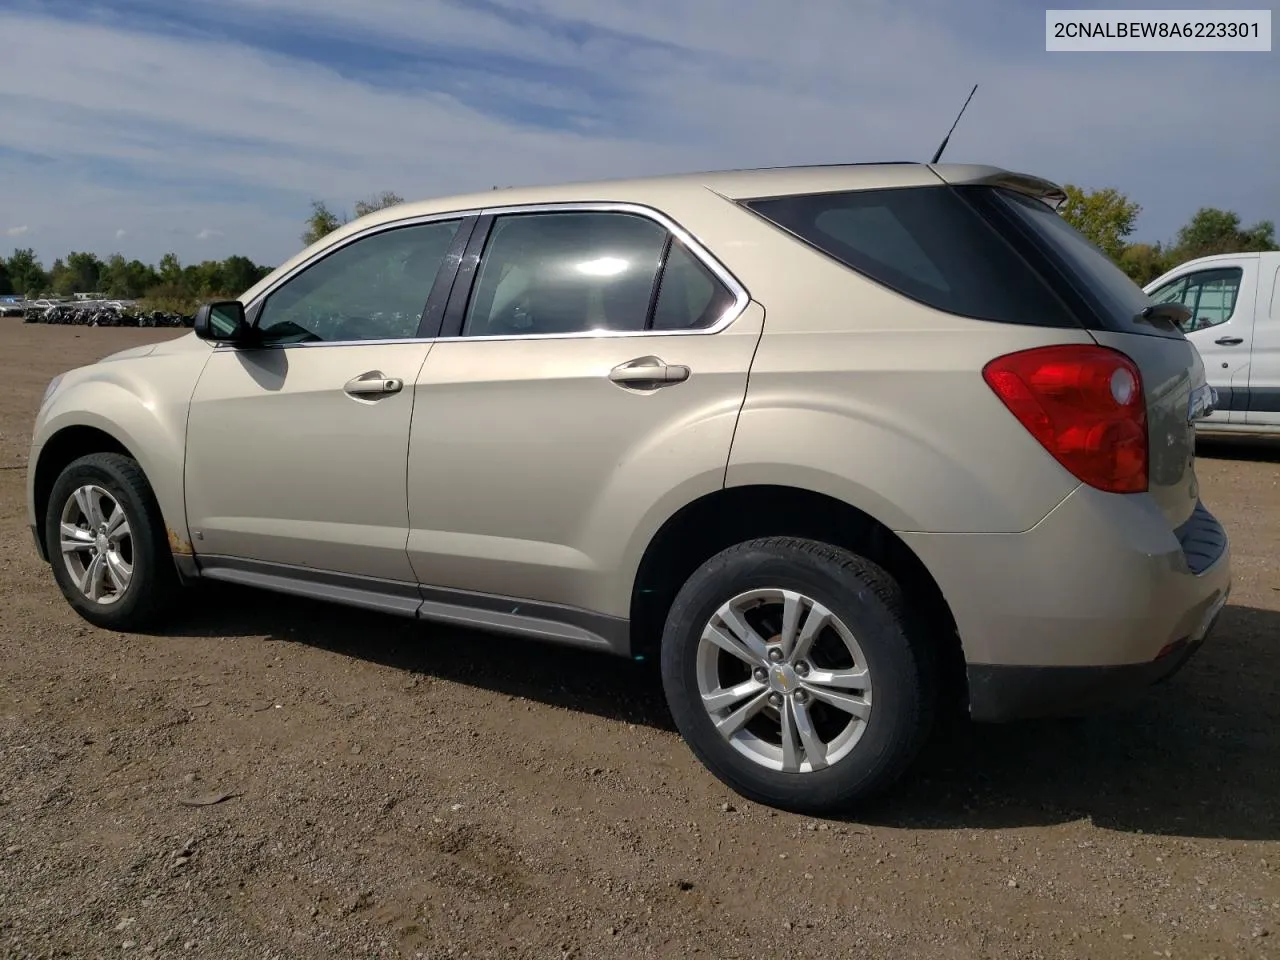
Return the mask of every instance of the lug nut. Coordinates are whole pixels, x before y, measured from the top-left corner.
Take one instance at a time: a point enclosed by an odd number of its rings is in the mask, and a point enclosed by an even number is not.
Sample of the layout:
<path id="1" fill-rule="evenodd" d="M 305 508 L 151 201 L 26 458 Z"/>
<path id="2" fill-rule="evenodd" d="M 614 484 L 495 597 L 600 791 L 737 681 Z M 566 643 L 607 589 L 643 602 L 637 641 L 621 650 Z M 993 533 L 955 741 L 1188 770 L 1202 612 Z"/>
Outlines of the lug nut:
<path id="1" fill-rule="evenodd" d="M 810 668 L 807 662 L 802 661 L 796 665 L 795 670 L 797 674 L 802 677 L 808 676 L 810 672 Z"/>
<path id="2" fill-rule="evenodd" d="M 770 661 L 775 662 L 781 661 L 783 657 L 782 652 L 780 648 L 775 647 L 768 650 L 768 657 Z"/>
<path id="3" fill-rule="evenodd" d="M 798 690 L 793 695 L 795 702 L 800 704 L 804 704 L 808 702 L 809 696 L 805 690 Z"/>
<path id="4" fill-rule="evenodd" d="M 780 695 L 776 693 L 772 693 L 769 697 L 769 701 L 771 705 L 776 706 L 781 706 L 782 699 Z"/>
<path id="5" fill-rule="evenodd" d="M 762 683 L 767 681 L 768 677 L 768 672 L 762 667 L 760 668 L 756 668 L 753 675 L 754 675 L 755 680 Z"/>

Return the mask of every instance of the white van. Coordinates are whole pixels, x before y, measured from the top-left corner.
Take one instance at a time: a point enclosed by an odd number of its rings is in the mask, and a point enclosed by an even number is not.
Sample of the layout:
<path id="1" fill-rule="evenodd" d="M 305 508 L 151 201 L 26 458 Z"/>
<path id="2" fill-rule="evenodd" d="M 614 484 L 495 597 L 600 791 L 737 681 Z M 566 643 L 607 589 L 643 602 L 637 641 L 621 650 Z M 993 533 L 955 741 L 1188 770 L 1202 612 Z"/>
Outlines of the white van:
<path id="1" fill-rule="evenodd" d="M 1157 303 L 1179 302 L 1192 311 L 1184 330 L 1203 358 L 1208 382 L 1217 389 L 1219 399 L 1214 413 L 1197 423 L 1198 434 L 1247 434 L 1280 436 L 1280 251 L 1206 256 L 1182 263 L 1147 285 L 1144 289 Z"/>

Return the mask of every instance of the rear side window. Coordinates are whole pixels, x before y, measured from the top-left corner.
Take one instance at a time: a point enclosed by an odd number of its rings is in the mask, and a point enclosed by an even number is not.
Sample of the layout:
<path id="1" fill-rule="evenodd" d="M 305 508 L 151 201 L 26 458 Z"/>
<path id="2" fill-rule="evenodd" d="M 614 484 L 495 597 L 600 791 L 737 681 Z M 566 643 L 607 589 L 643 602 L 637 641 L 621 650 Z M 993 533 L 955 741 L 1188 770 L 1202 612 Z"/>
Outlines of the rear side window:
<path id="1" fill-rule="evenodd" d="M 1004 237 L 956 192 L 942 185 L 779 197 L 747 201 L 748 208 L 845 265 L 910 298 L 945 312 L 984 320 L 1055 327 L 1076 327 L 1080 325 L 1039 275 Z"/>
<path id="2" fill-rule="evenodd" d="M 679 241 L 673 238 L 662 274 L 650 329 L 661 331 L 705 328 L 714 325 L 735 302 L 735 297 L 714 274 Z"/>

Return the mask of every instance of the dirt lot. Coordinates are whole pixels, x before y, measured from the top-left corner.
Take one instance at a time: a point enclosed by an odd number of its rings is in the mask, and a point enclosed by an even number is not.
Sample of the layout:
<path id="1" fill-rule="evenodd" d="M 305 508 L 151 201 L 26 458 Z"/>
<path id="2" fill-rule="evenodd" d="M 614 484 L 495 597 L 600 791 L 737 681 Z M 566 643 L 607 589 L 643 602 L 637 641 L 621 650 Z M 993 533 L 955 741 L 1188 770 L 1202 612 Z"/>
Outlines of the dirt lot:
<path id="1" fill-rule="evenodd" d="M 45 383 L 58 370 L 179 331 L 38 327 L 0 320 L 0 706 L 0 952 L 3 956 L 468 957 L 1280 957 L 1280 456 L 1249 448 L 1202 449 L 1203 494 L 1234 536 L 1236 591 L 1211 645 L 1176 678 L 1124 712 L 1086 721 L 950 730 L 939 736 L 909 781 L 858 820 L 818 822 L 741 802 L 703 771 L 672 730 L 653 671 L 644 665 L 229 589 L 194 592 L 189 612 L 163 636 L 118 635 L 90 628 L 70 612 L 30 543 L 22 500 L 29 427 Z"/>

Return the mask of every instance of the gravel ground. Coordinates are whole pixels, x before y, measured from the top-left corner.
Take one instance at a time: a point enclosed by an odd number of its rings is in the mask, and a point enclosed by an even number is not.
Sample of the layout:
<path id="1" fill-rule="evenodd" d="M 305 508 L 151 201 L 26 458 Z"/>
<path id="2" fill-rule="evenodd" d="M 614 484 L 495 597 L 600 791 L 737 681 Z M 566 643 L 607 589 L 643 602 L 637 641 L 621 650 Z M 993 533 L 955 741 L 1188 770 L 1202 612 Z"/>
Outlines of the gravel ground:
<path id="1" fill-rule="evenodd" d="M 1199 466 L 1206 501 L 1227 523 L 1235 548 L 1236 589 L 1212 642 L 1183 672 L 1124 711 L 1082 721 L 952 729 L 940 733 L 908 781 L 858 819 L 819 821 L 774 812 L 736 798 L 700 767 L 673 731 L 652 667 L 227 588 L 192 591 L 189 610 L 161 636 L 119 635 L 89 627 L 69 611 L 29 541 L 23 495 L 29 427 L 45 383 L 57 370 L 180 331 L 41 327 L 6 319 L 0 326 L 0 727 L 0 953 L 6 957 L 757 957 L 963 958 L 1280 957 L 1280 559 L 1280 455 L 1261 447 L 1204 448 Z"/>

